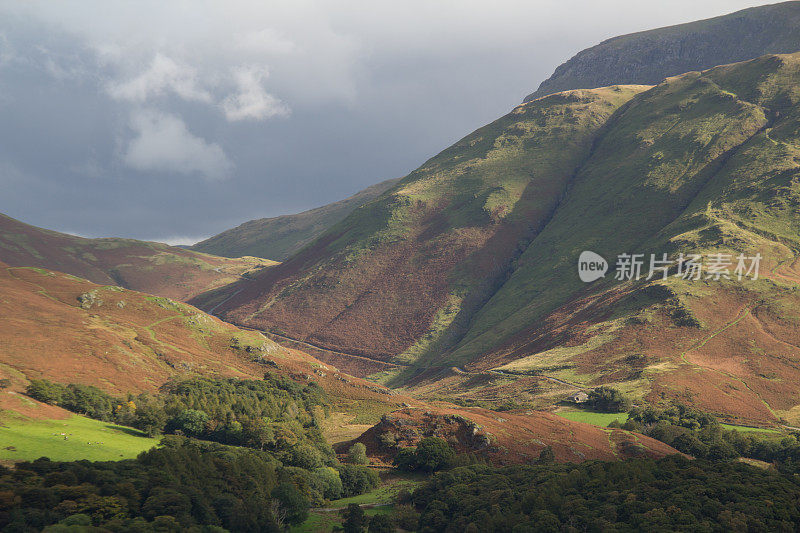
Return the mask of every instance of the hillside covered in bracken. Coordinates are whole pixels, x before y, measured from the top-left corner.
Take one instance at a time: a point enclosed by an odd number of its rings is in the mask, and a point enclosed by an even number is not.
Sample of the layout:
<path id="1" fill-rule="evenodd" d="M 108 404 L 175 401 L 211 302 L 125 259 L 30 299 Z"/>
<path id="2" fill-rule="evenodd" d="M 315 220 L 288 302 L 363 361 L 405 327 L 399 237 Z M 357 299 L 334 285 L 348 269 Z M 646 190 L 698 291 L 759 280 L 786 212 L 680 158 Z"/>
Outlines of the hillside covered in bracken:
<path id="1" fill-rule="evenodd" d="M 186 300 L 205 291 L 233 282 L 250 271 L 275 264 L 274 262 L 256 258 L 228 259 L 190 251 L 160 243 L 114 238 L 88 239 L 32 226 L 0 214 L 0 260 L 11 266 L 33 266 L 67 273 L 101 284 L 111 284 L 180 300 Z"/>
<path id="2" fill-rule="evenodd" d="M 302 252 L 274 268 L 193 301 L 201 306 L 218 305 L 217 313 L 235 323 L 263 329 L 328 349 L 400 365 L 390 382 L 414 385 L 437 379 L 452 366 L 469 372 L 494 370 L 525 374 L 543 373 L 577 385 L 618 383 L 639 398 L 683 398 L 717 413 L 748 420 L 790 418 L 800 400 L 792 386 L 798 343 L 791 322 L 796 302 L 798 231 L 797 139 L 800 57 L 784 54 L 674 77 L 655 87 L 623 86 L 559 93 L 521 105 L 510 114 L 464 138 L 413 172 L 382 198 L 361 207 Z M 620 253 L 761 255 L 758 280 L 701 279 L 695 282 L 671 275 L 664 279 L 617 281 L 612 276 L 588 285 L 577 279 L 577 260 L 583 250 L 591 250 L 613 261 Z"/>
<path id="3" fill-rule="evenodd" d="M 800 510 L 800 0 L 756 7 L 738 0 L 732 14 L 607 39 L 564 63 L 519 105 L 529 72 L 548 72 L 567 48 L 610 34 L 713 16 L 714 2 L 582 4 L 544 2 L 348 4 L 251 2 L 233 4 L 212 0 L 200 3 L 0 4 L 0 211 L 0 258 L 0 532 L 187 533 L 505 533 L 798 531 Z M 371 176 L 403 176 L 366 187 Z M 161 238 L 88 238 L 77 234 Z"/>

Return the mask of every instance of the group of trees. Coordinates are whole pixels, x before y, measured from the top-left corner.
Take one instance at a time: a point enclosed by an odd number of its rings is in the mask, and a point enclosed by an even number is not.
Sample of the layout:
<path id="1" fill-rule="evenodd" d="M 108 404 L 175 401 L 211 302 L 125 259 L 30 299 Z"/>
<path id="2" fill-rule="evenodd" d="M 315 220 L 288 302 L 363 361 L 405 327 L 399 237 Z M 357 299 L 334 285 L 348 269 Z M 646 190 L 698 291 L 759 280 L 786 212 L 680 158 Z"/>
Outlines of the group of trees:
<path id="1" fill-rule="evenodd" d="M 315 383 L 299 384 L 287 378 L 268 373 L 263 380 L 219 379 L 195 378 L 167 382 L 156 394 L 130 395 L 125 399 L 112 396 L 95 387 L 75 384 L 64 385 L 44 380 L 32 380 L 26 392 L 35 399 L 101 420 L 114 422 L 135 427 L 153 436 L 162 433 L 177 434 L 231 445 L 244 446 L 281 453 L 283 460 L 305 468 L 320 467 L 335 455 L 323 438 L 317 423 L 318 415 L 327 413 L 328 403 L 325 391 Z"/>
<path id="2" fill-rule="evenodd" d="M 394 459 L 394 464 L 398 469 L 406 471 L 412 471 L 433 472 L 453 467 L 456 460 L 456 452 L 444 439 L 436 437 L 428 437 L 421 440 L 416 447 L 409 447 L 401 449 Z"/>
<path id="3" fill-rule="evenodd" d="M 712 462 L 672 456 L 661 460 L 641 459 L 618 462 L 587 462 L 579 464 L 557 464 L 495 468 L 479 465 L 456 468 L 437 474 L 413 493 L 413 503 L 422 512 L 418 526 L 419 531 L 473 532 L 644 531 L 793 531 L 800 520 L 800 485 L 794 479 L 736 462 Z"/>
<path id="4" fill-rule="evenodd" d="M 13 470 L 0 467 L 0 528 L 4 531 L 35 531 L 50 526 L 50 532 L 68 531 L 67 526 L 93 525 L 112 531 L 186 531 L 201 526 L 197 531 L 223 531 L 210 526 L 218 526 L 230 531 L 279 531 L 282 525 L 299 524 L 307 518 L 309 507 L 322 505 L 324 501 L 358 495 L 375 488 L 379 481 L 377 473 L 364 466 L 337 463 L 313 468 L 303 468 L 283 463 L 271 453 L 253 449 L 229 446 L 177 436 L 167 436 L 162 441 L 162 446 L 141 454 L 137 459 L 102 463 L 78 462 L 52 462 L 46 458 L 17 464 Z"/>
<path id="5" fill-rule="evenodd" d="M 745 433 L 735 430 L 726 430 L 714 416 L 683 405 L 677 404 L 664 408 L 648 407 L 634 408 L 630 411 L 628 421 L 620 426 L 624 429 L 640 432 L 666 443 L 680 451 L 698 458 L 721 461 L 743 457 L 756 459 L 777 464 L 782 471 L 793 473 L 800 467 L 800 443 L 797 434 L 779 435 L 750 432 Z"/>
<path id="6" fill-rule="evenodd" d="M 361 494 L 378 486 L 378 473 L 362 465 L 367 463 L 364 446 L 353 448 L 349 464 L 340 464 L 319 428 L 318 418 L 327 412 L 327 395 L 314 383 L 302 384 L 268 373 L 263 380 L 213 379 L 194 378 L 167 383 L 158 393 L 116 398 L 95 387 L 34 380 L 26 391 L 31 397 L 100 419 L 133 426 L 153 434 L 166 433 L 161 447 L 140 455 L 136 460 L 107 463 L 37 461 L 18 465 L 15 471 L 0 470 L 0 526 L 12 531 L 26 531 L 50 525 L 54 532 L 87 521 L 114 531 L 183 531 L 196 525 L 219 526 L 231 531 L 274 531 L 280 524 L 299 523 L 306 519 L 308 507 L 330 500 Z"/>
<path id="7" fill-rule="evenodd" d="M 630 400 L 622 393 L 618 390 L 614 388 L 606 386 L 602 386 L 589 391 L 587 403 L 593 410 L 601 412 L 618 412 L 627 411 L 631 406 Z"/>
<path id="8" fill-rule="evenodd" d="M 84 461 L 61 463 L 45 459 L 17 464 L 14 470 L 0 467 L 0 526 L 5 531 L 36 531 L 50 526 L 49 531 L 81 531 L 86 529 L 68 529 L 67 526 L 99 526 L 111 531 L 187 531 L 202 525 L 208 531 L 278 531 L 281 525 L 301 522 L 307 515 L 309 500 L 303 493 L 302 480 L 289 468 L 283 467 L 271 454 L 244 448 L 235 448 L 178 437 L 168 437 L 164 446 L 142 454 L 135 460 L 99 463 Z"/>
<path id="9" fill-rule="evenodd" d="M 386 514 L 376 514 L 372 516 L 367 516 L 364 510 L 357 504 L 351 503 L 342 513 L 343 522 L 341 530 L 345 533 L 393 533 L 397 530 L 396 526 L 403 526 L 399 523 L 402 519 L 400 513 Z M 418 516 L 412 511 L 413 515 L 413 519 L 411 523 L 404 523 L 412 528 L 416 528 Z"/>

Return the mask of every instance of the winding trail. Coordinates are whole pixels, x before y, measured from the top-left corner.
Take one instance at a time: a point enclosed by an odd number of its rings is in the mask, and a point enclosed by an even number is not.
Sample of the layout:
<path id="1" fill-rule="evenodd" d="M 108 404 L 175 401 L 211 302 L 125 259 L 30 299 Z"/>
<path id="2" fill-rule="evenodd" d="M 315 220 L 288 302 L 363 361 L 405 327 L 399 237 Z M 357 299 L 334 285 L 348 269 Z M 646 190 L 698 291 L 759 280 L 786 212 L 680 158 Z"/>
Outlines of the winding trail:
<path id="1" fill-rule="evenodd" d="M 208 315 L 213 315 L 217 308 L 218 308 L 229 301 L 230 300 L 243 291 L 245 289 L 240 289 L 224 299 L 224 300 L 217 304 L 207 311 Z"/>
<path id="2" fill-rule="evenodd" d="M 681 360 L 686 364 L 704 371 L 708 371 L 715 372 L 728 378 L 737 381 L 756 397 L 765 407 L 774 418 L 779 419 L 780 417 L 772 408 L 767 401 L 742 378 L 732 373 L 717 369 L 705 367 L 690 361 L 686 358 L 686 354 L 691 351 L 701 348 L 718 335 L 737 324 L 752 313 L 752 310 L 758 306 L 758 301 L 752 301 L 741 310 L 734 319 L 719 329 L 697 342 L 691 347 L 680 354 Z"/>
<path id="3" fill-rule="evenodd" d="M 492 374 L 507 377 L 520 377 L 524 376 L 539 377 L 573 388 L 581 390 L 585 389 L 586 387 L 543 374 L 521 374 L 495 369 L 491 369 L 483 371 L 468 371 L 459 367 L 450 367 L 456 374 L 469 375 L 481 375 Z"/>

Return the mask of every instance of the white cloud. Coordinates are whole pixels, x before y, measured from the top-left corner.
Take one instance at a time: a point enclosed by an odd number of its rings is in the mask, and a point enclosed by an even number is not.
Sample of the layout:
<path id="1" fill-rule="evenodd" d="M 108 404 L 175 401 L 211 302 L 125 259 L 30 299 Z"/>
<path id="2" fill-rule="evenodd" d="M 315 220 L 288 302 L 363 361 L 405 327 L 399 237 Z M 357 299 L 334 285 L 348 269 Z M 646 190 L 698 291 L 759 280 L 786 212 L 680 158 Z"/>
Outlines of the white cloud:
<path id="1" fill-rule="evenodd" d="M 270 28 L 259 30 L 237 35 L 234 41 L 238 47 L 246 51 L 265 54 L 288 54 L 296 51 L 297 47 L 294 42 L 286 38 L 280 33 L 274 29 Z"/>
<path id="2" fill-rule="evenodd" d="M 180 235 L 176 236 L 146 238 L 142 240 L 164 243 L 171 246 L 190 246 L 208 238 L 210 235 L 196 236 L 183 236 Z"/>
<path id="3" fill-rule="evenodd" d="M 252 120 L 261 120 L 278 116 L 288 116 L 290 112 L 289 107 L 264 89 L 262 82 L 268 75 L 267 68 L 251 67 L 247 67 L 234 70 L 234 80 L 237 86 L 238 92 L 230 95 L 223 100 L 222 105 L 226 117 L 229 121 Z"/>
<path id="4" fill-rule="evenodd" d="M 110 95 L 116 99 L 142 102 L 153 96 L 160 96 L 171 92 L 186 100 L 193 101 L 210 102 L 212 98 L 210 93 L 199 86 L 196 70 L 190 66 L 180 64 L 169 57 L 159 52 L 154 57 L 148 68 L 136 77 L 122 82 L 110 82 L 107 88 Z"/>
<path id="5" fill-rule="evenodd" d="M 208 142 L 191 134 L 182 120 L 177 116 L 150 110 L 139 110 L 132 113 L 130 125 L 137 135 L 128 146 L 123 159 L 128 166 L 141 171 L 159 171 L 184 174 L 198 174 L 209 180 L 223 179 L 229 177 L 233 169 L 233 165 L 219 144 Z"/>

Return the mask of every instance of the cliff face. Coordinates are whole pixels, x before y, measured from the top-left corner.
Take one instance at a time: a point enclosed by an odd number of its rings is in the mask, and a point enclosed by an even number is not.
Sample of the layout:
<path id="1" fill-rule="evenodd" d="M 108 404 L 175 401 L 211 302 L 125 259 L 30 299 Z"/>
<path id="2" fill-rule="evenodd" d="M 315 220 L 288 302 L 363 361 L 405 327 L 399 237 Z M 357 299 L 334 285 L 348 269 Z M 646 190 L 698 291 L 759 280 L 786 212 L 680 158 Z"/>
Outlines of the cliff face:
<path id="1" fill-rule="evenodd" d="M 708 69 L 714 66 L 742 61 L 773 53 L 790 53 L 800 50 L 800 2 L 792 1 L 744 10 L 720 17 L 616 37 L 581 52 L 557 68 L 551 77 L 541 83 L 538 90 L 525 98 L 526 102 L 552 93 L 573 89 L 602 87 L 617 84 L 657 84 L 667 77 L 691 71 Z"/>

